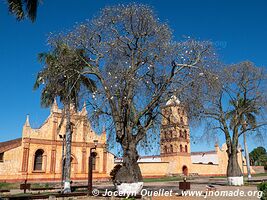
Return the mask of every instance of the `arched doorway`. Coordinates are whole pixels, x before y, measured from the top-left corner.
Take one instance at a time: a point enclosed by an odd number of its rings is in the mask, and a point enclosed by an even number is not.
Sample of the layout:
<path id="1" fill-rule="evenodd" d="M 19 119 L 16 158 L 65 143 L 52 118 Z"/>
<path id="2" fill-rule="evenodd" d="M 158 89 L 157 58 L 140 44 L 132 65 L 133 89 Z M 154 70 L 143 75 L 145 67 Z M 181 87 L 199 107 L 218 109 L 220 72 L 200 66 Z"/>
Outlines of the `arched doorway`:
<path id="1" fill-rule="evenodd" d="M 188 176 L 188 170 L 187 166 L 184 165 L 182 168 L 182 171 L 184 176 Z"/>

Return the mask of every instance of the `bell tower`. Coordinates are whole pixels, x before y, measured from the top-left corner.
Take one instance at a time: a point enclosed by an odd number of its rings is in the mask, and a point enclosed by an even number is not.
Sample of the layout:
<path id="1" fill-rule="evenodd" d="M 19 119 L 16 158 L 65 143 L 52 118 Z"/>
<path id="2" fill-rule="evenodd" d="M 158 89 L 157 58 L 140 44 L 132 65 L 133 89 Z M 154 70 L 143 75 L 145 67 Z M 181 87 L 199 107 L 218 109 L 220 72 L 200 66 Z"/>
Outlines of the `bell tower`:
<path id="1" fill-rule="evenodd" d="M 180 102 L 176 96 L 172 96 L 170 100 L 168 100 L 166 104 L 162 109 L 162 113 L 161 136 L 161 156 L 165 157 L 177 155 L 184 156 L 190 156 L 190 135 L 188 121 L 187 113 L 184 107 Z"/>

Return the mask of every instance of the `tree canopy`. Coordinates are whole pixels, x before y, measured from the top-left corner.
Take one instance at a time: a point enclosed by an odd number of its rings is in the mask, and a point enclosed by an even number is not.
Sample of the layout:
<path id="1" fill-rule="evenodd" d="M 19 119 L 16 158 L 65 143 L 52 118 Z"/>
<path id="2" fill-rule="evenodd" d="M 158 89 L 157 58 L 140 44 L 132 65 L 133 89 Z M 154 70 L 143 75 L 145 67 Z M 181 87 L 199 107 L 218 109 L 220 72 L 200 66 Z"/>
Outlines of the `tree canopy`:
<path id="1" fill-rule="evenodd" d="M 160 108 L 169 99 L 174 95 L 180 97 L 183 91 L 189 87 L 202 73 L 203 69 L 213 62 L 214 56 L 213 51 L 209 42 L 192 40 L 190 39 L 179 42 L 174 41 L 171 30 L 167 24 L 160 21 L 149 6 L 137 4 L 131 4 L 108 7 L 102 10 L 98 16 L 93 19 L 78 26 L 69 33 L 56 35 L 54 40 L 62 40 L 74 49 L 83 49 L 85 57 L 80 57 L 86 64 L 86 69 L 80 73 L 96 81 L 97 89 L 94 93 L 87 98 L 90 107 L 95 118 L 104 118 L 107 127 L 111 127 L 109 136 L 113 136 L 120 145 L 123 150 L 124 166 L 121 171 L 125 170 L 121 178 L 129 178 L 125 182 L 131 182 L 139 180 L 141 176 L 140 170 L 137 164 L 138 154 L 136 147 L 153 127 L 158 126 L 162 115 Z"/>

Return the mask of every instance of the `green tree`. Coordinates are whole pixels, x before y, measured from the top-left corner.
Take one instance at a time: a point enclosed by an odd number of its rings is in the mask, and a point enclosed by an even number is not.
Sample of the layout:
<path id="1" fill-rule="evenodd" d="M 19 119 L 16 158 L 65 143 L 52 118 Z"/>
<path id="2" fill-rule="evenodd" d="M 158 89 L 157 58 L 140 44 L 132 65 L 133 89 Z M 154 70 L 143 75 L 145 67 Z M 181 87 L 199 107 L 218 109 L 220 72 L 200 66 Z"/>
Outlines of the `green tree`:
<path id="1" fill-rule="evenodd" d="M 262 155 L 266 155 L 266 149 L 263 147 L 258 147 L 254 149 L 249 153 L 251 154 L 249 154 L 251 161 L 251 163 L 254 165 L 262 165 L 259 163 L 259 159 Z"/>
<path id="2" fill-rule="evenodd" d="M 76 50 L 72 49 L 67 45 L 63 43 L 57 42 L 52 44 L 52 51 L 48 53 L 43 53 L 39 54 L 39 59 L 41 63 L 44 63 L 44 68 L 38 73 L 36 81 L 34 87 L 36 89 L 43 85 L 42 89 L 41 98 L 41 105 L 45 107 L 51 106 L 55 98 L 59 98 L 63 106 L 63 114 L 62 119 L 60 123 L 59 130 L 63 122 L 66 118 L 66 154 L 64 172 L 64 178 L 65 182 L 64 187 L 64 192 L 66 193 L 70 192 L 70 184 L 71 162 L 71 146 L 72 136 L 71 129 L 72 131 L 71 115 L 70 111 L 72 104 L 75 110 L 78 108 L 79 100 L 79 94 L 83 86 L 92 93 L 96 87 L 94 81 L 81 74 L 84 69 L 85 63 L 84 58 L 85 60 L 84 52 L 81 50 Z"/>
<path id="3" fill-rule="evenodd" d="M 9 11 L 11 13 L 15 15 L 18 20 L 21 20 L 25 18 L 25 16 L 27 17 L 33 22 L 35 21 L 37 13 L 37 8 L 40 1 L 41 0 L 7 0 Z"/>
<path id="4" fill-rule="evenodd" d="M 259 161 L 259 165 L 262 166 L 264 166 L 266 169 L 267 163 L 267 154 L 264 154 L 260 156 L 258 160 Z"/>

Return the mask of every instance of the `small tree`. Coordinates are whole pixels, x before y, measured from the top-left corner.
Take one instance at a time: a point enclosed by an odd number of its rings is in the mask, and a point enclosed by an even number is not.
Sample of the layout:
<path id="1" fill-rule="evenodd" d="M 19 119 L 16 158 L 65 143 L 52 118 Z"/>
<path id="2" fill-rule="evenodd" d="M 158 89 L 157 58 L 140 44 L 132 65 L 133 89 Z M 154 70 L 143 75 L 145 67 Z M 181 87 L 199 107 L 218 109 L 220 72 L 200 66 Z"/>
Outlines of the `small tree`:
<path id="1" fill-rule="evenodd" d="M 44 67 L 38 74 L 34 87 L 35 89 L 39 88 L 43 83 L 44 85 L 42 90 L 41 99 L 41 104 L 45 107 L 51 106 L 55 98 L 59 98 L 64 107 L 60 124 L 58 130 L 60 130 L 62 123 L 66 118 L 66 154 L 64 170 L 64 193 L 70 193 L 70 184 L 71 162 L 71 143 L 72 139 L 71 126 L 71 104 L 77 111 L 79 100 L 79 94 L 82 87 L 86 87 L 92 93 L 95 89 L 95 85 L 94 81 L 81 74 L 84 68 L 85 64 L 84 60 L 80 60 L 80 57 L 84 57 L 84 54 L 82 50 L 76 50 L 72 49 L 67 45 L 61 42 L 57 42 L 55 43 L 50 43 L 52 47 L 52 51 L 48 53 L 43 53 L 39 54 L 39 58 L 40 62 L 44 63 Z"/>
<path id="2" fill-rule="evenodd" d="M 213 124 L 213 128 L 209 127 L 209 130 L 218 129 L 224 133 L 227 146 L 228 161 L 227 172 L 227 177 L 241 177 L 242 173 L 238 163 L 237 152 L 238 154 L 239 137 L 246 132 L 254 133 L 260 130 L 262 126 L 266 125 L 266 121 L 263 114 L 266 103 L 265 89 L 266 85 L 266 75 L 263 69 L 256 67 L 250 62 L 244 62 L 230 66 L 225 66 L 216 71 L 207 71 L 205 75 L 207 77 L 204 81 L 208 80 L 205 88 L 197 88 L 205 95 L 201 95 L 195 91 L 196 96 L 204 99 L 197 99 L 202 103 L 201 112 L 201 116 L 209 121 L 209 125 Z"/>
<path id="3" fill-rule="evenodd" d="M 123 151 L 123 164 L 116 175 L 116 180 L 122 182 L 137 182 L 143 179 L 137 161 L 139 157 L 137 150 L 137 146 L 145 137 L 150 130 L 157 125 L 157 119 L 161 118 L 160 106 L 168 100 L 173 95 L 180 95 L 182 91 L 194 82 L 195 77 L 197 77 L 205 66 L 211 61 L 210 56 L 211 55 L 210 43 L 204 42 L 198 42 L 193 40 L 177 43 L 172 40 L 172 34 L 168 25 L 159 21 L 153 12 L 149 7 L 144 5 L 131 4 L 126 6 L 120 6 L 108 7 L 102 10 L 100 15 L 89 22 L 80 25 L 65 37 L 69 44 L 72 43 L 74 48 L 82 49 L 86 52 L 87 60 L 87 69 L 83 73 L 96 80 L 98 88 L 96 92 L 87 99 L 95 117 L 101 117 L 106 116 L 105 121 L 110 123 L 112 130 L 109 134 L 115 136 L 117 142 L 120 144 Z"/>
<path id="4" fill-rule="evenodd" d="M 254 149 L 253 148 L 253 152 L 252 150 L 249 155 L 252 163 L 252 165 L 260 165 L 259 160 L 259 158 L 263 155 L 267 155 L 266 149 L 263 147 L 258 147 Z"/>

